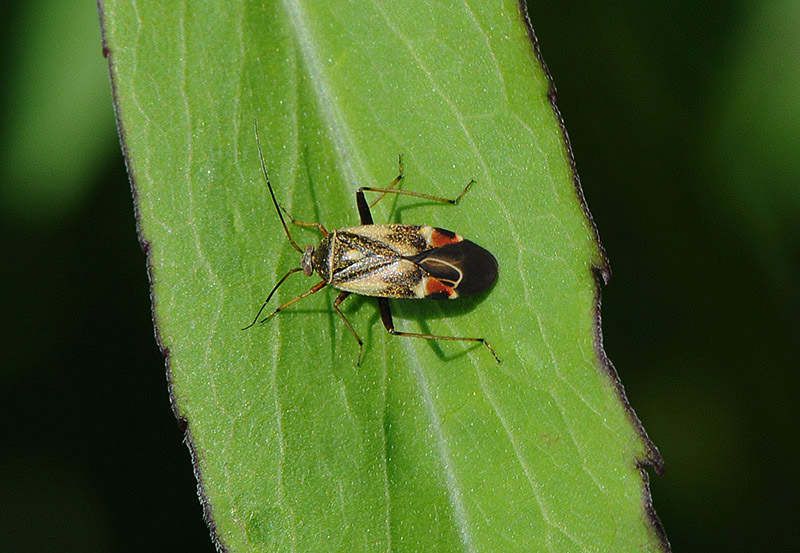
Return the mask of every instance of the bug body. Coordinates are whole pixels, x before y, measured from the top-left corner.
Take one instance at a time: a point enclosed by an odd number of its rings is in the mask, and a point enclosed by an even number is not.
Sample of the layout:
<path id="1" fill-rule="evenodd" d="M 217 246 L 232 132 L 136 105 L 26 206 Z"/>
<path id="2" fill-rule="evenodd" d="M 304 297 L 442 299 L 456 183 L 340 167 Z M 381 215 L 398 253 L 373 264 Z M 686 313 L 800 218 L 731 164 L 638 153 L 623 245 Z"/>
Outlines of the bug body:
<path id="1" fill-rule="evenodd" d="M 453 299 L 478 293 L 488 288 L 496 280 L 498 263 L 488 251 L 452 232 L 430 226 L 395 224 L 374 224 L 332 231 L 325 236 L 315 251 L 312 264 L 318 276 L 337 289 L 361 295 L 390 298 Z"/>
<path id="2" fill-rule="evenodd" d="M 288 239 L 294 248 L 302 253 L 300 267 L 293 268 L 277 282 L 248 329 L 255 324 L 277 288 L 293 273 L 302 271 L 306 276 L 318 275 L 322 280 L 305 292 L 284 303 L 259 322 L 264 322 L 291 305 L 329 285 L 342 291 L 332 305 L 359 344 L 358 365 L 361 358 L 363 343 L 352 325 L 338 306 L 351 294 L 376 297 L 382 322 L 391 335 L 437 340 L 468 341 L 483 343 L 499 363 L 499 358 L 486 340 L 481 338 L 445 336 L 397 331 L 394 327 L 388 298 L 423 299 L 450 299 L 477 294 L 490 288 L 496 280 L 498 272 L 497 260 L 487 250 L 451 231 L 426 225 L 374 224 L 370 209 L 364 195 L 365 191 L 379 192 L 380 196 L 370 205 L 375 205 L 385 194 L 401 194 L 442 202 L 456 204 L 471 187 L 472 180 L 456 199 L 452 200 L 393 188 L 403 178 L 401 161 L 399 176 L 386 188 L 361 187 L 355 195 L 362 225 L 328 232 L 321 223 L 300 222 L 283 210 L 294 225 L 317 228 L 322 235 L 319 245 L 300 248 L 291 236 L 269 180 L 256 127 L 256 135 L 262 168 L 273 201 Z"/>

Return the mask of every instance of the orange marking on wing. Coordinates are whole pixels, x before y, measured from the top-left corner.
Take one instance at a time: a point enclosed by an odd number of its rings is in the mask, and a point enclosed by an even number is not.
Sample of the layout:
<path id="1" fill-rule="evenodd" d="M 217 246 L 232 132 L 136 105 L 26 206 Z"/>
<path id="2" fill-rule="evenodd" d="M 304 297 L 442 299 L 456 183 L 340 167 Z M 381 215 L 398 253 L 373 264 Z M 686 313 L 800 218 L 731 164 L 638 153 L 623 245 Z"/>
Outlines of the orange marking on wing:
<path id="1" fill-rule="evenodd" d="M 425 280 L 426 297 L 436 296 L 443 297 L 452 297 L 454 290 L 437 279 L 432 277 L 427 277 Z"/>
<path id="2" fill-rule="evenodd" d="M 445 245 L 460 242 L 464 239 L 460 235 L 453 233 L 445 233 L 438 229 L 434 228 L 432 232 L 430 238 L 431 244 L 434 248 L 445 246 Z"/>

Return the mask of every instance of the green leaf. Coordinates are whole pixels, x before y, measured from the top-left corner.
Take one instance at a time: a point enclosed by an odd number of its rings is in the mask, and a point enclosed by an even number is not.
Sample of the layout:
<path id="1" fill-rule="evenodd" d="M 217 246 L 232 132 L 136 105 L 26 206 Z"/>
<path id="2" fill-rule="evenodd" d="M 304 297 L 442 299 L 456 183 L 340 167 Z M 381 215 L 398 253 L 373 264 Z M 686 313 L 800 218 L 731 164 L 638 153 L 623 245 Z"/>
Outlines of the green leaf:
<path id="1" fill-rule="evenodd" d="M 650 508 L 643 463 L 659 458 L 628 406 L 599 342 L 595 270 L 604 270 L 604 257 L 582 202 L 558 117 L 549 99 L 550 86 L 517 3 L 321 2 L 137 3 L 106 1 L 101 6 L 117 109 L 150 270 L 157 332 L 168 359 L 173 405 L 185 421 L 209 521 L 217 543 L 233 551 L 656 551 L 668 548 Z M 500 279 L 490 293 L 453 302 L 392 301 L 398 330 L 486 338 L 504 361 L 499 366 L 482 345 L 397 338 L 385 333 L 372 299 L 355 296 L 342 306 L 365 344 L 362 366 L 355 367 L 358 346 L 331 306 L 336 290 L 324 289 L 266 323 L 242 332 L 275 282 L 300 259 L 287 242 L 261 176 L 253 126 L 258 119 L 265 158 L 279 200 L 298 220 L 323 222 L 329 229 L 359 224 L 354 198 L 357 187 L 386 185 L 395 177 L 397 156 L 404 153 L 405 189 L 454 198 L 472 177 L 477 182 L 457 207 L 402 197 L 388 197 L 372 210 L 377 222 L 427 223 L 457 231 L 492 251 L 500 263 Z M 294 276 L 278 291 L 274 306 L 308 289 L 319 279 Z M 314 229 L 292 228 L 300 244 L 319 240 Z"/>

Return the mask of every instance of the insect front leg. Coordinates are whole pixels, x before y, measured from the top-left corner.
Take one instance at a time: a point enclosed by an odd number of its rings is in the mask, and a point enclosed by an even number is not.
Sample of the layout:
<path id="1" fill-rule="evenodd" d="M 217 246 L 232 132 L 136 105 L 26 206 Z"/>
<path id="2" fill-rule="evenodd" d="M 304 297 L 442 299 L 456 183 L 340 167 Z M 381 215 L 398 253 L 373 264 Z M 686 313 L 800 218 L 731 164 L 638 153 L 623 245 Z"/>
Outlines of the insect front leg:
<path id="1" fill-rule="evenodd" d="M 246 330 L 250 328 L 255 325 L 258 321 L 261 314 L 266 307 L 272 297 L 276 291 L 285 280 L 294 273 L 302 271 L 303 269 L 299 267 L 292 269 L 285 274 L 275 285 L 272 289 L 251 323 L 241 330 Z"/>
<path id="2" fill-rule="evenodd" d="M 327 283 L 324 281 L 320 281 L 320 282 L 305 292 L 286 302 L 277 308 L 259 322 L 263 323 L 270 319 L 281 311 L 310 295 L 317 292 L 323 288 Z"/>
<path id="3" fill-rule="evenodd" d="M 356 366 L 360 366 L 360 362 L 362 355 L 363 347 L 363 343 L 351 323 L 340 309 L 339 305 L 352 293 L 344 291 L 338 295 L 333 304 L 334 309 L 344 322 L 356 340 L 359 346 L 359 351 Z"/>
<path id="4" fill-rule="evenodd" d="M 434 340 L 463 341 L 478 342 L 486 346 L 489 351 L 497 362 L 502 362 L 485 338 L 461 337 L 446 336 L 418 333 L 403 332 L 395 330 L 393 320 L 389 303 L 387 298 L 376 298 L 377 300 L 382 321 L 386 329 L 391 335 L 396 336 Z"/>
<path id="5" fill-rule="evenodd" d="M 281 204 L 279 207 L 283 212 L 290 220 L 290 222 L 297 226 L 313 228 L 317 228 L 323 237 L 327 236 L 328 232 L 322 224 L 317 222 L 303 222 L 296 220 Z"/>

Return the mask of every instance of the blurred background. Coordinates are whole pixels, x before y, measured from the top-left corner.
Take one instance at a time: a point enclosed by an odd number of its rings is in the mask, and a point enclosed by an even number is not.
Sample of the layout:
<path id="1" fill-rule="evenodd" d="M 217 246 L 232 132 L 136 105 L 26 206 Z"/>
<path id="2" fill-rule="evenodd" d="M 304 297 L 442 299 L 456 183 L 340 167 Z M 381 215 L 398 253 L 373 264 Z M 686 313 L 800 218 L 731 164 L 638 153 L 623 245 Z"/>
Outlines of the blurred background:
<path id="1" fill-rule="evenodd" d="M 800 486 L 797 445 L 800 324 L 797 277 L 800 254 L 800 2 L 674 1 L 663 5 L 625 0 L 608 5 L 591 2 L 532 1 L 529 10 L 545 59 L 554 78 L 587 200 L 611 261 L 613 280 L 602 292 L 605 346 L 623 381 L 631 403 L 666 460 L 666 476 L 651 479 L 653 502 L 676 552 L 795 551 L 800 537 L 796 504 Z M 11 551 L 213 551 L 196 497 L 189 457 L 168 401 L 164 364 L 153 337 L 145 259 L 137 239 L 130 191 L 116 135 L 95 4 L 76 0 L 7 3 L 0 11 L 9 31 L 1 36 L 3 78 L 0 85 L 0 227 L 4 243 L 0 316 L 4 322 L 0 395 L 0 542 Z"/>

